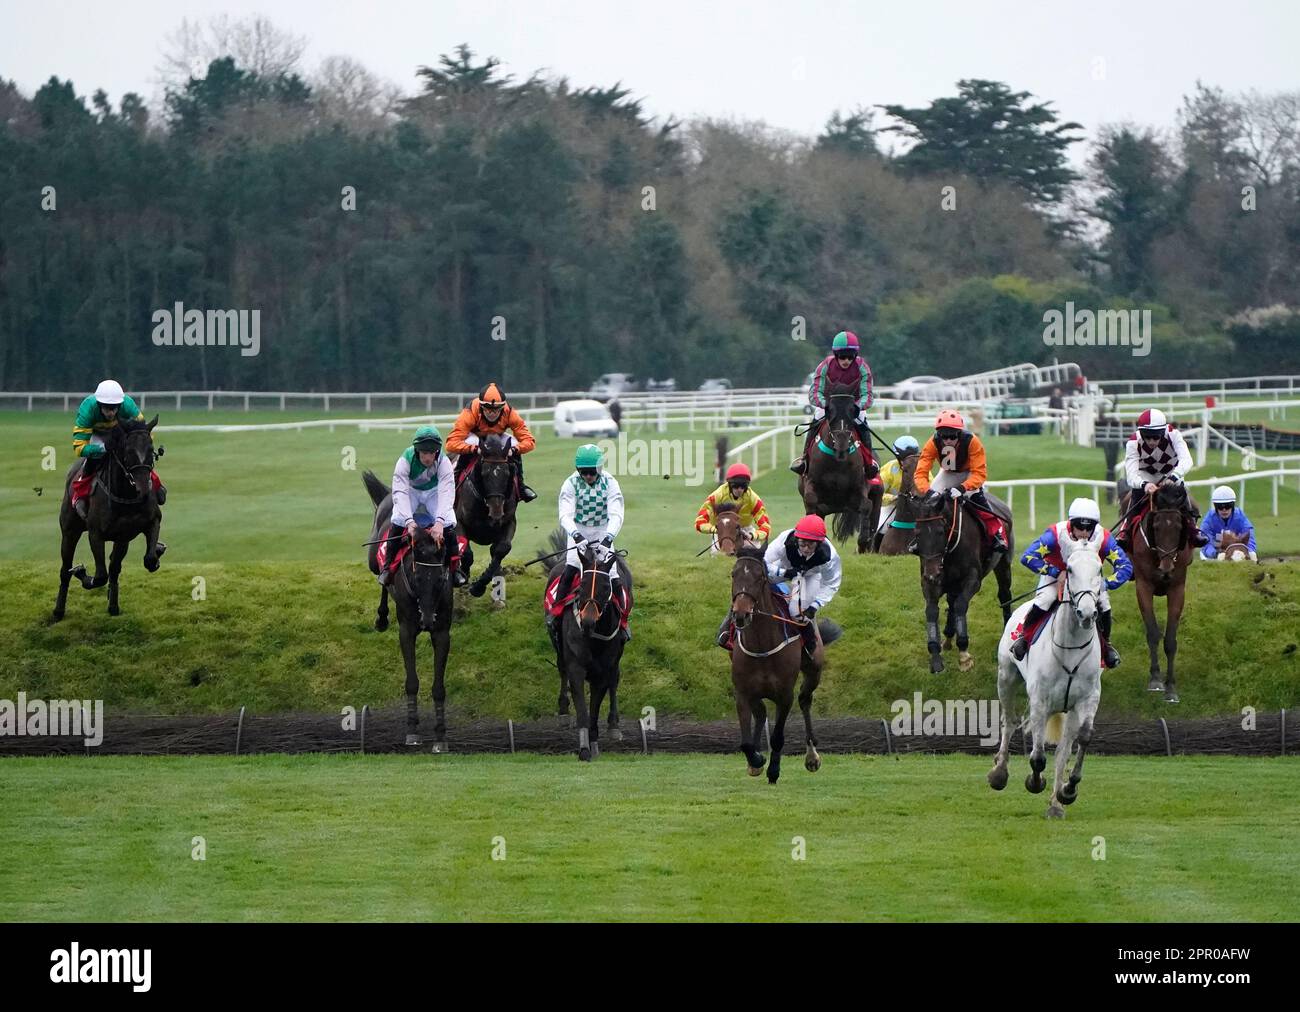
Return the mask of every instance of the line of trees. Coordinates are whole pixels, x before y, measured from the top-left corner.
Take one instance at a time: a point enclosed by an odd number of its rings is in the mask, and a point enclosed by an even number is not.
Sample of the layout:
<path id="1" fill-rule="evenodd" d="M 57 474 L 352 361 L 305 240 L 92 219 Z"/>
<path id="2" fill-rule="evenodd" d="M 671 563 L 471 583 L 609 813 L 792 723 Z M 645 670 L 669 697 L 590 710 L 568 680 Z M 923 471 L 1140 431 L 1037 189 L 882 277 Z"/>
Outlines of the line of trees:
<path id="1" fill-rule="evenodd" d="M 1081 131 L 1032 96 L 995 81 L 969 80 L 925 108 L 886 105 L 834 113 L 818 138 L 791 137 L 758 123 L 653 121 L 624 86 L 576 88 L 563 78 L 513 78 L 463 46 L 418 71 L 416 91 L 406 96 L 343 57 L 306 76 L 296 65 L 302 46 L 279 50 L 228 32 L 229 53 L 205 53 L 202 69 L 174 73 L 158 115 L 134 93 L 113 106 L 101 90 L 87 99 L 56 77 L 28 97 L 0 79 L 0 389 L 87 389 L 107 374 L 137 388 L 470 389 L 493 377 L 512 389 L 584 386 L 605 370 L 761 385 L 798 382 L 839 328 L 856 329 L 882 382 L 921 372 L 956 375 L 1015 361 L 1073 357 L 1094 377 L 1132 374 L 1135 362 L 1121 349 L 1044 348 L 1043 313 L 1071 299 L 1080 307 L 1153 309 L 1156 343 L 1143 375 L 1300 370 L 1300 94 L 1233 96 L 1200 84 L 1181 109 L 1176 137 L 1131 125 L 1107 126 L 1095 140 L 1084 176 L 1070 170 L 1066 155 Z M 151 314 L 179 301 L 187 307 L 260 309 L 262 352 L 254 358 L 220 347 L 154 347 Z M 194 52 L 172 61 L 193 68 Z"/>

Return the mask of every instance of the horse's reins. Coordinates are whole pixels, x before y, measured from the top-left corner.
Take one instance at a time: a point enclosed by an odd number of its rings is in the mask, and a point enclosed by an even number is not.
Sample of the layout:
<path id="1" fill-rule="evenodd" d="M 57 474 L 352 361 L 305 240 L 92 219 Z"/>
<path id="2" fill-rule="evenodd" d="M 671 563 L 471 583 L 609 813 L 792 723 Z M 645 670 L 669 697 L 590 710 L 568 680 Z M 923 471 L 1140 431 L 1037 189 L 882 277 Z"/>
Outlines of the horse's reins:
<path id="1" fill-rule="evenodd" d="M 962 512 L 960 508 L 960 500 L 952 499 L 954 514 L 953 521 L 948 530 L 944 552 L 940 555 L 920 555 L 922 561 L 945 558 L 960 542 L 960 536 L 963 518 Z M 943 513 L 941 512 L 931 517 L 916 516 L 914 523 L 919 523 L 945 519 Z"/>
<path id="2" fill-rule="evenodd" d="M 583 566 L 580 581 L 585 578 L 588 572 L 592 573 L 591 588 L 591 596 L 587 602 L 596 608 L 596 621 L 597 626 L 603 618 L 604 610 L 597 602 L 595 596 L 597 575 L 602 576 L 610 581 L 612 602 L 614 577 L 612 572 L 613 566 L 609 572 L 600 569 L 598 565 L 594 565 L 589 569 Z M 609 635 L 602 635 L 594 631 L 586 634 L 598 639 L 606 641 L 613 639 L 619 632 L 618 624 Z M 576 595 L 571 607 L 575 620 L 580 620 L 580 612 L 579 599 Z"/>
<path id="3" fill-rule="evenodd" d="M 134 479 L 131 472 L 146 468 L 152 471 L 153 467 L 153 460 L 156 456 L 151 446 L 149 453 L 149 459 L 128 467 L 116 452 L 109 451 L 110 460 L 120 468 L 134 488 Z M 146 497 L 146 493 L 137 493 L 132 497 L 122 497 L 114 494 L 111 488 L 111 481 L 107 482 L 100 480 L 97 475 L 97 483 L 111 501 L 124 505 L 140 503 Z"/>
<path id="4" fill-rule="evenodd" d="M 782 640 L 778 645 L 767 651 L 755 652 L 745 647 L 743 643 L 743 627 L 736 626 L 736 644 L 745 655 L 755 658 L 763 658 L 777 654 L 790 644 L 801 638 L 801 633 L 797 633 Z M 760 610 L 757 606 L 759 601 L 754 594 L 742 590 L 732 596 L 732 610 L 734 615 L 735 601 L 742 596 L 747 597 L 755 604 L 751 614 L 757 615 L 802 628 L 810 624 L 808 620 L 795 620 Z M 759 565 L 761 570 L 760 579 L 765 585 L 767 578 L 766 568 L 760 559 L 745 556 L 736 561 L 736 567 L 747 561 Z"/>

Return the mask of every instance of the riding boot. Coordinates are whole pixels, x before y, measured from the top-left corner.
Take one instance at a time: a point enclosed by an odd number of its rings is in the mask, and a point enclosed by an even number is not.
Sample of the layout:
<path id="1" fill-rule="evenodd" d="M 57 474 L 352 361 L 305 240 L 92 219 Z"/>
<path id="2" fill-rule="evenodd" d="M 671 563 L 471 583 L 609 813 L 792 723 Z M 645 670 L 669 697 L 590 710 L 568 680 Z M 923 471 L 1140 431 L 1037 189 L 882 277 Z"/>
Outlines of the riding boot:
<path id="1" fill-rule="evenodd" d="M 82 480 L 89 480 L 93 491 L 93 477 L 98 468 L 101 456 L 87 456 L 81 458 L 82 462 L 78 477 L 73 481 Z M 74 510 L 83 522 L 87 522 L 88 516 L 88 509 L 90 493 L 74 500 L 73 505 Z"/>
<path id="2" fill-rule="evenodd" d="M 982 487 L 968 493 L 966 499 L 975 505 L 977 509 L 991 516 L 996 516 L 985 495 Z M 1005 553 L 1010 552 L 1010 547 L 1005 537 L 1004 526 L 1000 525 L 996 534 L 991 537 L 993 551 Z"/>
<path id="3" fill-rule="evenodd" d="M 392 579 L 397 567 L 396 560 L 401 544 L 401 540 L 405 533 L 405 528 L 390 524 L 386 549 L 387 555 L 385 564 L 378 576 L 378 581 L 381 586 L 386 587 L 390 586 Z"/>
<path id="4" fill-rule="evenodd" d="M 1112 644 L 1110 639 L 1112 626 L 1112 611 L 1104 610 L 1099 613 L 1097 625 L 1105 646 L 1104 661 L 1107 668 L 1117 668 L 1121 661 L 1120 656 Z"/>
<path id="5" fill-rule="evenodd" d="M 1199 527 L 1199 518 L 1194 514 L 1189 513 L 1184 515 L 1188 539 L 1190 543 L 1199 549 L 1204 547 L 1209 543 L 1209 539 Z"/>
<path id="6" fill-rule="evenodd" d="M 809 451 L 813 441 L 816 437 L 820 424 L 820 420 L 813 420 L 808 423 L 809 427 L 806 434 L 805 444 L 801 454 L 790 467 L 791 472 L 802 475 L 806 468 Z"/>
<path id="7" fill-rule="evenodd" d="M 729 613 L 721 623 L 718 630 L 716 641 L 718 646 L 727 649 L 731 636 L 730 630 L 732 618 Z"/>
<path id="8" fill-rule="evenodd" d="M 524 474 L 524 467 L 521 455 L 515 459 L 514 464 L 520 491 L 521 500 L 526 503 L 534 501 L 537 497 L 537 493 L 526 484 Z"/>
<path id="9" fill-rule="evenodd" d="M 872 458 L 871 449 L 871 441 L 869 425 L 865 421 L 854 423 L 854 427 L 861 444 L 860 452 L 864 453 L 864 462 L 865 476 L 868 482 L 879 475 L 879 468 Z"/>
<path id="10" fill-rule="evenodd" d="M 462 587 L 469 583 L 469 578 L 462 564 L 463 557 L 460 551 L 459 540 L 454 530 L 449 530 L 444 532 L 444 536 L 448 541 L 448 561 L 449 567 L 454 561 L 455 565 L 451 583 L 453 587 Z"/>
<path id="11" fill-rule="evenodd" d="M 1024 660 L 1029 647 L 1029 640 L 1028 631 L 1031 624 L 1047 614 L 1044 610 L 1033 604 L 1021 624 L 1021 635 L 1011 644 L 1011 653 L 1018 660 Z"/>

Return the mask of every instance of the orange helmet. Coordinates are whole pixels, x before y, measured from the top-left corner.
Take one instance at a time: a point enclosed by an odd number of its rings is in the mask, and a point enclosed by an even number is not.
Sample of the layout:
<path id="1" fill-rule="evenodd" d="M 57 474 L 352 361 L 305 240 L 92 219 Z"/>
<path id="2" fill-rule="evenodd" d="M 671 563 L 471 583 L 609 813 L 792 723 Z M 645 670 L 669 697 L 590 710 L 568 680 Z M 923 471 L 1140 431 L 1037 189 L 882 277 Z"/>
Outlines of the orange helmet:
<path id="1" fill-rule="evenodd" d="M 505 395 L 495 382 L 486 385 L 480 393 L 479 400 L 482 407 L 491 408 L 504 408 L 506 405 Z"/>
<path id="2" fill-rule="evenodd" d="M 935 425 L 936 429 L 945 428 L 949 428 L 961 430 L 965 430 L 965 424 L 964 419 L 961 414 L 952 409 L 943 409 L 939 414 Z"/>
<path id="3" fill-rule="evenodd" d="M 825 523 L 821 517 L 810 513 L 798 521 L 794 529 L 794 533 L 797 538 L 815 541 L 825 541 L 827 536 Z"/>
<path id="4" fill-rule="evenodd" d="M 752 479 L 751 473 L 747 466 L 743 463 L 738 462 L 730 466 L 726 471 L 725 478 L 727 482 L 738 479 L 742 479 L 748 481 Z"/>

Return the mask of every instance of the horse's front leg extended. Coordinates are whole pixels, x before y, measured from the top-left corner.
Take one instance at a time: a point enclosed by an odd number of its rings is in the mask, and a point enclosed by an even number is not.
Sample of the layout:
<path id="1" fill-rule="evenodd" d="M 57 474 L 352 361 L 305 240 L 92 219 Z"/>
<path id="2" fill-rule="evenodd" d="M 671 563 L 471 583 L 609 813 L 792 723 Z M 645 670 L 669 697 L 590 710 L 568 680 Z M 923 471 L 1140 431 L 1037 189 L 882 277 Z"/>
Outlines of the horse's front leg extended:
<path id="1" fill-rule="evenodd" d="M 143 564 L 147 571 L 152 573 L 158 570 L 160 563 L 158 555 L 158 537 L 160 530 L 160 518 L 153 521 L 145 531 L 146 544 Z"/>
<path id="2" fill-rule="evenodd" d="M 1138 582 L 1135 595 L 1144 624 L 1149 651 L 1150 677 L 1147 687 L 1149 691 L 1158 692 L 1164 689 L 1157 649 L 1161 636 L 1154 609 L 1153 595 L 1151 589 Z"/>
<path id="3" fill-rule="evenodd" d="M 119 599 L 119 580 L 122 567 L 122 561 L 129 547 L 129 540 L 122 540 L 114 541 L 109 561 L 108 574 L 108 612 L 111 616 L 120 614 Z"/>
<path id="4" fill-rule="evenodd" d="M 956 632 L 956 593 L 947 593 L 946 598 L 946 603 L 943 650 L 952 650 L 953 644 L 953 638 Z"/>
<path id="5" fill-rule="evenodd" d="M 589 725 L 590 739 L 593 759 L 599 757 L 599 715 L 607 690 L 604 678 L 597 678 L 590 686 L 590 718 Z"/>
<path id="6" fill-rule="evenodd" d="M 1089 744 L 1093 730 L 1093 716 L 1089 715 L 1081 721 L 1075 740 L 1077 744 L 1077 754 L 1067 782 L 1063 784 L 1058 779 L 1057 790 L 1057 800 L 1064 805 L 1072 804 L 1077 799 L 1077 786 L 1082 778 L 1082 769 L 1085 753 Z"/>
<path id="7" fill-rule="evenodd" d="M 65 532 L 62 539 L 61 550 L 61 562 L 59 576 L 59 588 L 52 616 L 52 621 L 60 621 L 64 616 L 69 585 L 73 574 L 72 569 L 76 548 L 81 536 L 81 531 L 71 533 Z"/>
<path id="8" fill-rule="evenodd" d="M 1048 717 L 1045 705 L 1035 701 L 1031 702 L 1029 727 L 1032 735 L 1032 748 L 1029 758 L 1030 771 L 1025 782 L 1026 789 L 1033 794 L 1041 793 L 1046 785 L 1042 773 L 1046 766 L 1045 749 L 1046 726 Z"/>
<path id="9" fill-rule="evenodd" d="M 105 585 L 108 579 L 106 570 L 104 549 L 105 541 L 103 536 L 98 530 L 89 530 L 88 539 L 95 565 L 94 576 L 87 585 L 83 576 L 83 585 L 90 589 L 96 589 Z"/>
<path id="10" fill-rule="evenodd" d="M 789 713 L 793 704 L 793 683 L 785 689 L 781 699 L 777 701 L 776 721 L 770 732 L 771 753 L 767 771 L 767 777 L 770 785 L 774 785 L 778 782 L 785 737 L 785 728 Z"/>
<path id="11" fill-rule="evenodd" d="M 1005 788 L 1008 778 L 1009 749 L 1012 730 L 1010 716 L 1014 704 L 1015 684 L 1018 675 L 1014 663 L 1009 657 L 1004 659 L 999 653 L 998 695 L 999 699 L 1000 733 L 1000 741 L 993 768 L 986 777 L 993 790 L 1001 790 Z"/>
<path id="12" fill-rule="evenodd" d="M 970 602 L 978 588 L 978 581 L 972 585 L 964 586 L 955 597 L 954 604 L 955 612 L 956 640 L 959 656 L 959 670 L 966 672 L 973 668 L 974 661 L 969 649 L 968 612 Z"/>
<path id="13" fill-rule="evenodd" d="M 751 728 L 754 719 L 750 698 L 736 685 L 735 693 L 736 707 L 741 739 L 740 749 L 746 758 L 748 774 L 752 776 L 758 776 L 767 759 L 755 748 L 754 739 Z"/>
<path id="14" fill-rule="evenodd" d="M 508 539 L 503 542 L 496 542 L 490 546 L 490 552 L 491 560 L 483 572 L 471 585 L 469 589 L 472 596 L 479 597 L 483 595 L 488 585 L 501 571 L 503 558 L 510 552 L 511 543 Z"/>
<path id="15" fill-rule="evenodd" d="M 616 669 L 611 676 L 611 680 L 608 686 L 609 702 L 609 712 L 607 724 L 610 739 L 617 742 L 622 742 L 623 734 L 620 728 L 620 718 L 617 703 L 618 673 Z"/>
<path id="16" fill-rule="evenodd" d="M 1179 699 L 1175 683 L 1175 656 L 1177 652 L 1177 633 L 1181 618 L 1185 594 L 1185 584 L 1171 588 L 1167 598 L 1167 615 L 1164 639 L 1164 647 L 1167 669 L 1164 689 L 1166 702 L 1177 703 Z"/>
<path id="17" fill-rule="evenodd" d="M 1061 737 L 1056 746 L 1054 770 L 1051 797 L 1046 814 L 1047 818 L 1063 818 L 1065 813 L 1060 800 L 1060 790 L 1065 781 L 1065 772 L 1079 724 L 1077 710 L 1071 710 L 1065 714 Z"/>
<path id="18" fill-rule="evenodd" d="M 434 679 L 432 689 L 432 697 L 435 709 L 435 738 L 432 749 L 435 754 L 447 751 L 446 738 L 445 703 L 446 699 L 445 674 L 450 646 L 450 635 L 449 628 L 443 626 L 439 620 L 430 634 L 434 650 Z M 446 601 L 443 608 L 450 608 L 450 601 Z"/>
<path id="19" fill-rule="evenodd" d="M 940 652 L 940 643 L 938 619 L 939 611 L 939 603 L 938 592 L 931 593 L 923 587 L 926 597 L 925 615 L 926 619 L 927 646 L 930 656 L 930 668 L 932 675 L 944 671 L 944 665 Z"/>
<path id="20" fill-rule="evenodd" d="M 407 746 L 418 746 L 421 742 L 417 730 L 419 721 L 418 708 L 418 698 L 419 682 L 416 664 L 415 644 L 418 630 L 416 628 L 417 621 L 413 616 L 408 622 L 399 622 L 399 641 L 405 669 L 405 690 L 407 705 L 407 732 L 405 741 Z"/>

